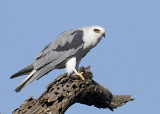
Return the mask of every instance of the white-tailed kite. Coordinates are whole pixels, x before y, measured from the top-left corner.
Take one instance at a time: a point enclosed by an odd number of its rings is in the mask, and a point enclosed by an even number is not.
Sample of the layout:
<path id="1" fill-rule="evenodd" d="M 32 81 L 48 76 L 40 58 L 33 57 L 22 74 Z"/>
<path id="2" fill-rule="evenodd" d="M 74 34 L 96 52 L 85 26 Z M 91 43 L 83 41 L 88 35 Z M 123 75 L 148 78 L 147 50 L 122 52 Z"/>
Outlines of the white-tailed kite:
<path id="1" fill-rule="evenodd" d="M 18 92 L 24 87 L 33 81 L 38 79 L 40 78 L 54 69 L 59 69 L 66 68 L 66 71 L 68 75 L 69 75 L 74 72 L 76 75 L 80 76 L 83 81 L 84 79 L 81 73 L 78 72 L 78 67 L 81 60 L 92 48 L 96 46 L 103 36 L 105 37 L 105 29 L 99 26 L 90 26 L 88 27 L 83 27 L 66 31 L 62 33 L 52 42 L 45 47 L 38 55 L 33 63 L 16 73 L 10 77 L 11 79 L 19 76 L 29 74 L 15 89 L 16 92 Z"/>

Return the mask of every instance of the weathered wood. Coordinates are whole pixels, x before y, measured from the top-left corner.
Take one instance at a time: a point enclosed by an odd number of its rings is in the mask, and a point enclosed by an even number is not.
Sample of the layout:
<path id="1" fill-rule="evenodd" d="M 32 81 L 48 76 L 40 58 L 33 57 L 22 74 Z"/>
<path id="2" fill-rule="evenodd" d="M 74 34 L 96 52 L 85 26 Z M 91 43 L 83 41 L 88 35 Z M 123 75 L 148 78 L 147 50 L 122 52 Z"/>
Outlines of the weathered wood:
<path id="1" fill-rule="evenodd" d="M 74 75 L 68 76 L 66 74 L 58 76 L 54 81 L 47 86 L 47 90 L 37 99 L 33 99 L 32 97 L 28 98 L 21 106 L 13 111 L 13 114 L 40 114 L 63 114 L 69 107 L 75 103 L 79 103 L 89 105 L 89 106 L 93 105 L 98 108 L 108 108 L 113 111 L 113 109 L 114 109 L 125 104 L 126 102 L 131 101 L 133 100 L 130 95 L 112 95 L 112 93 L 106 88 L 100 85 L 92 79 L 92 73 L 87 71 L 83 68 L 79 69 L 85 73 L 83 75 L 85 79 L 84 81 L 80 79 L 80 77 Z"/>

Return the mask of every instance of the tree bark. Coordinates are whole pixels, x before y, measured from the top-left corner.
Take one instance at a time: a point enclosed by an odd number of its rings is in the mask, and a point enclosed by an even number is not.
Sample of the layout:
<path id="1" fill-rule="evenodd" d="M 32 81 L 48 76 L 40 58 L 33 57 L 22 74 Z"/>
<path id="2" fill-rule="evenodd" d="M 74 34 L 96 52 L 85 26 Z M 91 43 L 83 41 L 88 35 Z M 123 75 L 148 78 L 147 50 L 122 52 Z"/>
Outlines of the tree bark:
<path id="1" fill-rule="evenodd" d="M 81 69 L 79 70 L 84 72 L 83 75 L 85 79 L 86 80 L 80 80 L 82 79 L 78 76 L 74 75 L 68 76 L 66 74 L 58 76 L 57 78 L 46 87 L 47 89 L 38 99 L 34 99 L 31 97 L 26 100 L 21 106 L 13 111 L 13 114 L 64 114 L 64 113 L 69 107 L 75 103 L 79 103 L 88 105 L 89 106 L 93 105 L 98 108 L 108 108 L 112 111 L 116 108 L 123 105 L 127 102 L 133 100 L 130 95 L 112 95 L 112 93 L 106 88 L 100 85 L 95 81 L 92 78 L 93 76 L 91 72 L 82 67 Z"/>

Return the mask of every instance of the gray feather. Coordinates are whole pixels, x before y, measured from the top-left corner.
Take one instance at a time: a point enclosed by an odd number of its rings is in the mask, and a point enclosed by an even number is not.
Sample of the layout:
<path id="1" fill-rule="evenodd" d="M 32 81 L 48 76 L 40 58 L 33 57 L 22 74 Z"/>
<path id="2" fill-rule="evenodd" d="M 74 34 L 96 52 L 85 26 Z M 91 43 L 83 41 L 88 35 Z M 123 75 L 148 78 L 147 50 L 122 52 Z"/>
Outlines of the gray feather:
<path id="1" fill-rule="evenodd" d="M 33 64 L 31 64 L 28 66 L 16 73 L 11 76 L 10 79 L 24 75 L 28 74 L 34 69 Z"/>
<path id="2" fill-rule="evenodd" d="M 23 88 L 30 83 L 30 79 L 31 81 L 33 77 L 36 71 L 37 70 L 33 70 L 20 84 L 15 88 L 15 91 L 18 92 Z"/>
<path id="3" fill-rule="evenodd" d="M 34 75 L 34 78 L 31 78 L 33 79 L 29 81 L 32 81 L 40 78 L 44 75 L 48 73 L 52 70 L 56 68 L 64 68 L 65 66 L 66 61 L 71 57 L 81 48 L 82 48 L 83 44 L 84 43 L 82 37 L 83 39 L 83 31 L 79 30 L 75 31 L 76 30 L 69 30 L 71 31 L 64 32 L 54 41 L 45 47 L 44 51 L 42 51 L 40 55 L 37 57 L 35 62 L 34 63 L 34 69 L 38 70 L 37 71 Z"/>
<path id="4" fill-rule="evenodd" d="M 34 70 L 20 83 L 15 89 L 16 92 L 22 91 L 20 90 L 23 88 L 32 82 L 32 81 L 37 80 L 42 77 L 42 76 L 46 74 L 46 71 L 48 71 L 48 72 L 52 70 L 53 69 L 49 69 L 52 67 L 47 66 L 49 65 L 46 66 L 40 70 L 38 71 Z"/>
<path id="5" fill-rule="evenodd" d="M 83 38 L 83 31 L 79 30 L 69 30 L 69 31 L 61 33 L 57 38 L 56 40 L 52 42 L 49 46 L 46 47 L 44 51 L 43 51 L 36 57 L 36 61 L 34 63 L 34 68 L 37 70 L 42 69 L 40 68 L 45 67 L 45 65 L 52 63 L 51 64 L 53 65 L 49 65 L 54 68 L 55 68 L 55 66 L 59 64 L 75 54 L 81 47 L 82 49 L 83 43 L 84 45 Z"/>
<path id="6" fill-rule="evenodd" d="M 16 87 L 15 91 L 18 92 L 24 87 L 29 84 L 33 81 L 38 79 L 40 78 L 51 71 L 52 70 L 56 68 L 64 68 L 67 61 L 70 58 L 76 54 L 82 48 L 84 44 L 83 39 L 83 31 L 81 30 L 70 30 L 65 32 L 64 32 L 59 35 L 56 40 L 47 45 L 42 51 L 36 58 L 36 61 L 32 64 L 13 75 L 10 77 L 13 78 L 22 75 L 25 73 L 31 73 Z"/>
<path id="7" fill-rule="evenodd" d="M 75 36 L 73 37 L 74 38 L 70 40 L 72 41 L 67 41 L 65 44 L 65 45 L 60 46 L 62 45 L 57 45 L 59 46 L 55 49 L 51 49 L 54 51 L 60 52 L 61 51 L 67 51 L 74 48 L 75 49 L 79 47 L 80 45 L 80 44 L 84 43 L 82 38 L 83 36 L 83 31 L 79 30 L 75 31 L 69 35 Z"/>

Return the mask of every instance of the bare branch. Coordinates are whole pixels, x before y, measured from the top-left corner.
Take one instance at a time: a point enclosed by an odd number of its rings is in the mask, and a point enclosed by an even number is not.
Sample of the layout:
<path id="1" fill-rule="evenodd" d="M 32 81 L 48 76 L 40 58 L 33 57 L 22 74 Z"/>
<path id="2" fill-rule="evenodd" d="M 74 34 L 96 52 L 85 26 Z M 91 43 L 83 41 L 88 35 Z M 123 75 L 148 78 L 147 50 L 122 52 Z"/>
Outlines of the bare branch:
<path id="1" fill-rule="evenodd" d="M 32 97 L 28 98 L 21 106 L 13 111 L 13 114 L 19 114 L 23 113 L 30 114 L 34 113 L 35 114 L 39 114 L 43 113 L 48 114 L 63 114 L 69 107 L 75 103 L 79 103 L 89 105 L 89 106 L 93 105 L 98 108 L 108 108 L 112 111 L 116 108 L 123 105 L 127 102 L 133 100 L 130 95 L 112 95 L 112 93 L 106 88 L 98 84 L 96 81 L 92 80 L 92 76 L 93 76 L 91 72 L 89 72 L 82 67 L 82 68 L 79 70 L 84 72 L 83 77 L 84 75 L 85 80 L 84 81 L 80 79 L 80 77 L 74 75 L 68 76 L 66 74 L 58 76 L 54 81 L 47 86 L 47 90 L 37 99 L 33 99 Z"/>

